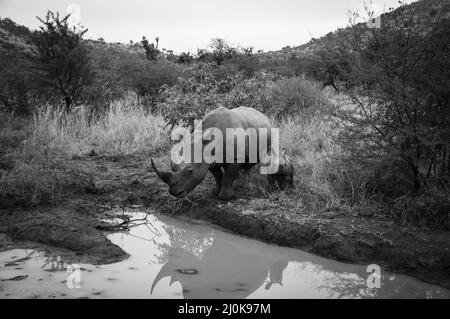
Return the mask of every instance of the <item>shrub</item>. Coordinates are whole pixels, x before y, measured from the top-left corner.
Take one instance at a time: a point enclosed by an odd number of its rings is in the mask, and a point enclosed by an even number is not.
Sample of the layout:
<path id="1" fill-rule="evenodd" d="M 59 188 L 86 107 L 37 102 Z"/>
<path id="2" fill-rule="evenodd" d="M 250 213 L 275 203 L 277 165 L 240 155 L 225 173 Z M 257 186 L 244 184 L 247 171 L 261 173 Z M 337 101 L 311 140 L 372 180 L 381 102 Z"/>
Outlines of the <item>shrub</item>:
<path id="1" fill-rule="evenodd" d="M 356 56 L 349 75 L 352 79 L 352 87 L 347 91 L 353 102 L 345 109 L 339 109 L 336 113 L 343 125 L 342 136 L 346 145 L 356 155 L 368 162 L 377 162 L 381 159 L 396 166 L 395 172 L 402 182 L 408 188 L 407 192 L 419 194 L 421 189 L 436 181 L 440 183 L 449 181 L 450 171 L 449 165 L 450 159 L 450 114 L 448 106 L 449 86 L 442 84 L 450 81 L 450 63 L 448 57 L 448 51 L 450 35 L 450 25 L 448 21 L 424 21 L 423 30 L 416 28 L 413 23 L 404 28 L 400 26 L 402 20 L 412 20 L 408 13 L 400 10 L 383 24 L 381 28 L 366 29 L 354 26 L 355 39 L 351 38 L 347 40 L 353 47 Z"/>
<path id="2" fill-rule="evenodd" d="M 320 86 L 315 82 L 302 77 L 295 77 L 293 78 L 285 78 L 277 80 L 272 87 L 271 93 L 270 104 L 266 107 L 270 113 L 278 118 L 289 117 L 293 117 L 300 114 L 304 116 L 308 113 L 312 113 L 325 107 L 329 103 L 328 98 Z"/>
<path id="3" fill-rule="evenodd" d="M 271 115 L 274 112 L 272 100 L 272 89 L 275 84 L 275 80 L 280 77 L 270 73 L 257 72 L 252 78 L 246 79 L 241 76 L 234 78 L 233 84 L 230 90 L 225 97 L 225 106 L 232 108 L 243 106 L 251 107 L 261 111 L 267 115 Z"/>
<path id="4" fill-rule="evenodd" d="M 417 196 L 403 195 L 389 200 L 385 206 L 383 207 L 389 217 L 401 224 L 406 226 L 415 225 L 421 227 L 426 227 L 434 229 L 443 229 L 450 230 L 450 199 L 448 195 L 450 191 L 449 187 L 427 187 Z"/>
<path id="5" fill-rule="evenodd" d="M 161 101 L 157 108 L 160 111 L 168 125 L 172 127 L 179 124 L 187 126 L 192 125 L 195 120 L 201 118 L 210 110 L 217 107 L 222 104 L 220 95 L 221 83 L 215 80 L 211 71 L 211 66 L 207 64 L 199 64 L 187 69 L 186 72 L 188 76 L 178 78 L 177 82 L 174 86 L 164 85 L 161 92 Z"/>
<path id="6" fill-rule="evenodd" d="M 158 108 L 169 125 L 174 126 L 179 124 L 189 126 L 197 119 L 201 119 L 206 113 L 220 106 L 224 106 L 231 109 L 242 106 L 252 107 L 261 111 L 267 115 L 280 119 L 290 117 L 294 117 L 299 114 L 306 115 L 306 110 L 313 112 L 329 104 L 329 98 L 315 82 L 308 80 L 303 77 L 291 78 L 282 78 L 273 74 L 260 72 L 256 73 L 254 77 L 247 79 L 242 74 L 238 74 L 218 79 L 214 76 L 215 67 L 208 64 L 200 64 L 187 69 L 187 77 L 180 77 L 174 86 L 164 86 L 161 95 L 161 101 Z"/>

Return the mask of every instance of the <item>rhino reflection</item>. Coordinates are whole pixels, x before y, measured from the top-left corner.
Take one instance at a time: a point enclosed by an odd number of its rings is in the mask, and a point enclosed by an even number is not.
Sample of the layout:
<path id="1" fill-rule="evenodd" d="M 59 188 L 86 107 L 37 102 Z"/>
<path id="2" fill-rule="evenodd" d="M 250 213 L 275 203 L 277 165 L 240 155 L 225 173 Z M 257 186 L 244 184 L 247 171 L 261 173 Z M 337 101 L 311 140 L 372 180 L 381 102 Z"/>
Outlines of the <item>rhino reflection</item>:
<path id="1" fill-rule="evenodd" d="M 205 254 L 201 259 L 186 250 L 182 248 L 170 248 L 168 254 L 168 260 L 157 275 L 151 287 L 152 293 L 160 280 L 165 277 L 170 277 L 170 285 L 178 281 L 182 287 L 184 298 L 245 298 L 264 284 L 270 273 L 269 281 L 264 288 L 269 289 L 272 284 L 282 284 L 282 273 L 288 264 L 288 260 L 266 261 L 260 256 L 243 251 L 228 242 L 214 241 Z"/>
<path id="2" fill-rule="evenodd" d="M 282 285 L 282 277 L 284 269 L 288 266 L 289 262 L 288 260 L 276 260 L 274 261 L 269 261 L 269 282 L 265 285 L 265 289 L 268 290 L 272 285 L 273 284 L 278 284 Z"/>

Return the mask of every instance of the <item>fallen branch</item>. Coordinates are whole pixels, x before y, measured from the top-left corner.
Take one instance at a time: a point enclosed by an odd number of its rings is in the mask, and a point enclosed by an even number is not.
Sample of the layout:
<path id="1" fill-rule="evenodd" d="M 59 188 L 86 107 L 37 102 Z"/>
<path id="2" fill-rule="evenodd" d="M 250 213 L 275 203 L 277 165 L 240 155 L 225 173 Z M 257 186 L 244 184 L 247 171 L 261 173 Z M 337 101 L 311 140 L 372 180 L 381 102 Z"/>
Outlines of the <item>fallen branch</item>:
<path id="1" fill-rule="evenodd" d="M 96 228 L 100 230 L 109 231 L 119 231 L 130 230 L 130 228 L 149 223 L 147 219 L 147 218 L 149 214 L 148 211 L 145 216 L 146 217 L 135 219 L 131 219 L 131 217 L 124 214 L 123 215 L 118 217 L 118 218 L 122 219 L 122 222 L 118 223 L 119 224 L 107 225 L 97 225 Z M 145 221 L 145 222 L 137 224 L 135 223 L 140 221 Z"/>

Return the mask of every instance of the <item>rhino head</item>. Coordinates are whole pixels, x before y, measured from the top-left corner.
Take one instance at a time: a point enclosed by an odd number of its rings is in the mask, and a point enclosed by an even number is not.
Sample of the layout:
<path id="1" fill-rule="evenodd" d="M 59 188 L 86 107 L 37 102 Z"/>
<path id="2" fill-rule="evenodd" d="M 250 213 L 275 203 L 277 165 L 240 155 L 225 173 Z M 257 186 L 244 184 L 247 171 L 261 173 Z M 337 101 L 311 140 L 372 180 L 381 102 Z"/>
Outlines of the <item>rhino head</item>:
<path id="1" fill-rule="evenodd" d="M 152 167 L 160 179 L 164 182 L 169 185 L 169 193 L 175 197 L 180 198 L 184 197 L 193 190 L 196 186 L 202 182 L 206 175 L 209 169 L 209 165 L 204 163 L 192 163 L 186 164 L 182 167 L 176 164 L 171 161 L 172 171 L 164 171 L 157 168 L 152 158 L 151 163 Z"/>

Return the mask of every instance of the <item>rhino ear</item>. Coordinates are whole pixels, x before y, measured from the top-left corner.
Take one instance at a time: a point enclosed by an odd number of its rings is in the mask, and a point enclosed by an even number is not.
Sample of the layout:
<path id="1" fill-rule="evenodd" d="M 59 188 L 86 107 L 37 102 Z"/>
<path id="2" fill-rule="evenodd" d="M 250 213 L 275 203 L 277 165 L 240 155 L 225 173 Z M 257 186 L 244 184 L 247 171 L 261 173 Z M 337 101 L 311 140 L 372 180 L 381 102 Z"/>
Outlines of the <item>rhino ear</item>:
<path id="1" fill-rule="evenodd" d="M 172 172 L 170 172 L 160 171 L 156 166 L 153 160 L 154 159 L 151 159 L 151 163 L 152 167 L 160 179 L 164 182 L 170 186 L 171 184 L 172 186 L 173 176 Z"/>
<path id="2" fill-rule="evenodd" d="M 176 172 L 180 170 L 181 168 L 182 167 L 178 164 L 177 164 L 171 160 L 170 163 L 172 170 L 172 171 Z"/>

